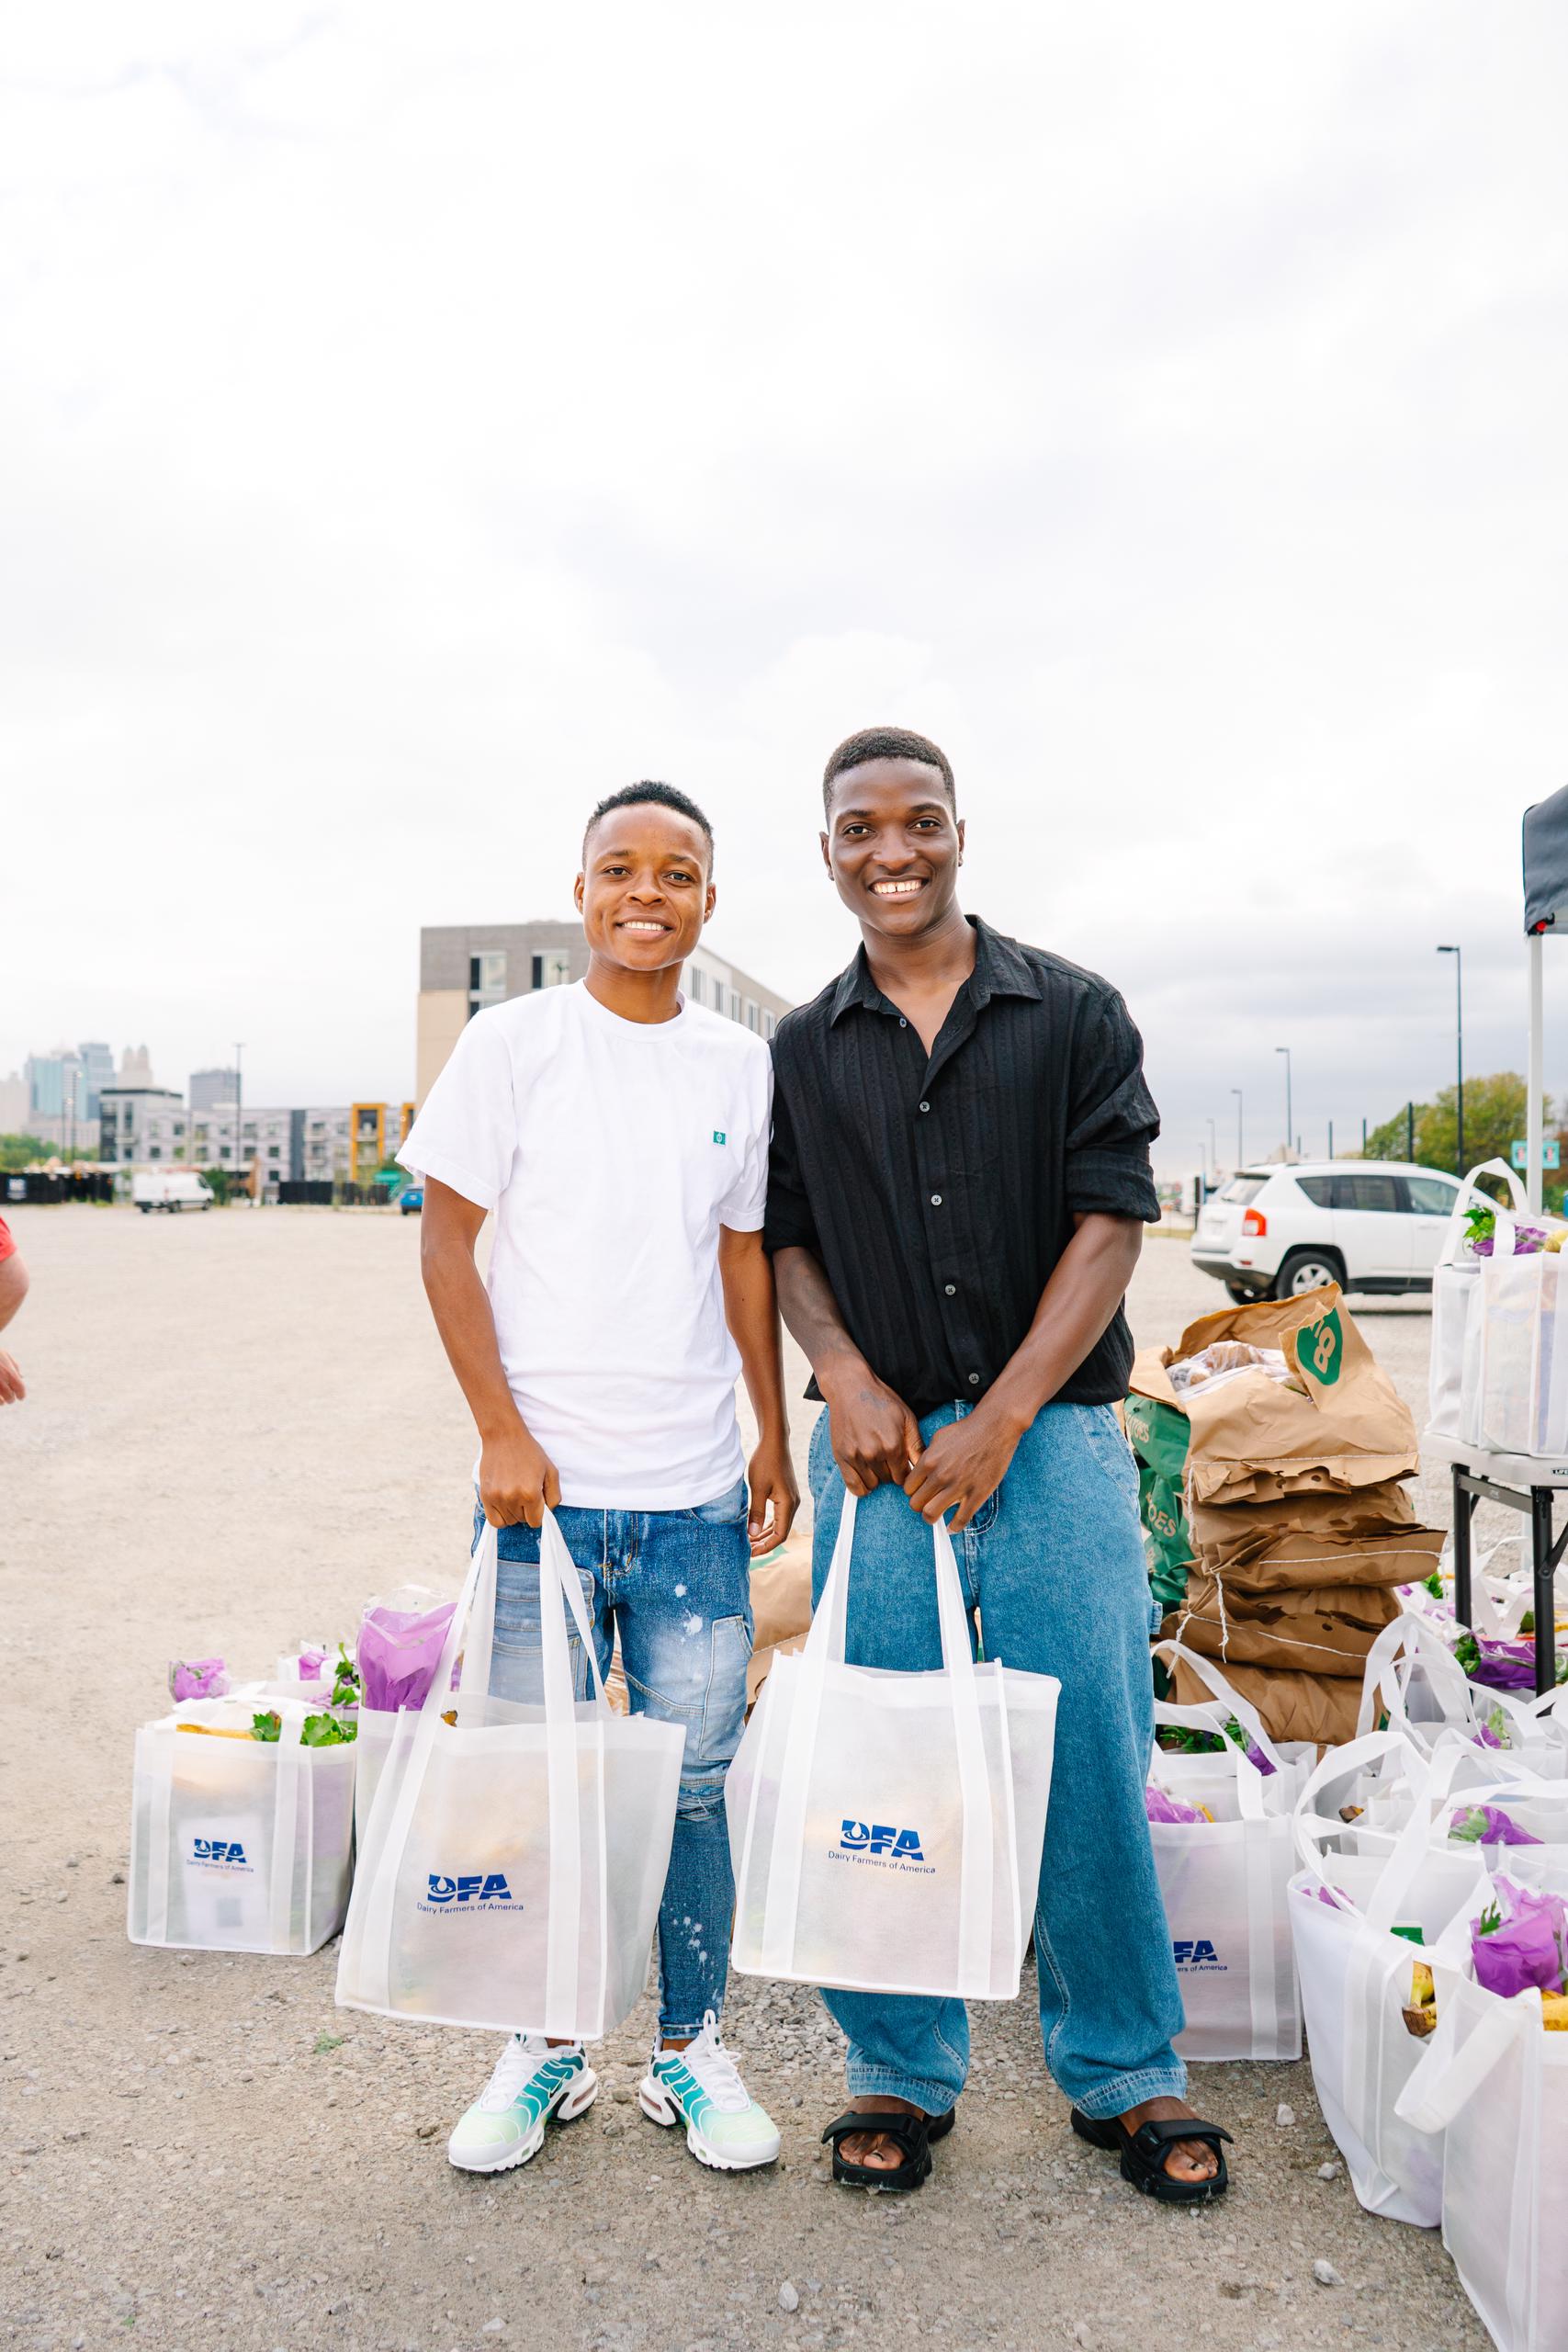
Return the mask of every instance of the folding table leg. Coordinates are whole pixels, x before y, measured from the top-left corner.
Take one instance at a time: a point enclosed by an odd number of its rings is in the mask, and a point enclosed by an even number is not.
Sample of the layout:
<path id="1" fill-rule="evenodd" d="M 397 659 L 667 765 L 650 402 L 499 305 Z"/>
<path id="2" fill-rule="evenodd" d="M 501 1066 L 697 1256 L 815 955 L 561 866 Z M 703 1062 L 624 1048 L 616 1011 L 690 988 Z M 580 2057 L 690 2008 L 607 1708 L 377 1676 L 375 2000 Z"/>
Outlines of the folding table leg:
<path id="1" fill-rule="evenodd" d="M 1457 1621 L 1468 1629 L 1472 1624 L 1472 1515 L 1473 1500 L 1463 1486 L 1463 1466 L 1456 1463 L 1452 1468 L 1452 1527 L 1454 1566 L 1454 1603 Z"/>
<path id="2" fill-rule="evenodd" d="M 1530 1488 L 1535 1629 L 1535 1686 L 1538 1695 L 1551 1690 L 1555 1683 L 1555 1561 L 1553 1556 L 1552 1489 L 1537 1486 Z"/>

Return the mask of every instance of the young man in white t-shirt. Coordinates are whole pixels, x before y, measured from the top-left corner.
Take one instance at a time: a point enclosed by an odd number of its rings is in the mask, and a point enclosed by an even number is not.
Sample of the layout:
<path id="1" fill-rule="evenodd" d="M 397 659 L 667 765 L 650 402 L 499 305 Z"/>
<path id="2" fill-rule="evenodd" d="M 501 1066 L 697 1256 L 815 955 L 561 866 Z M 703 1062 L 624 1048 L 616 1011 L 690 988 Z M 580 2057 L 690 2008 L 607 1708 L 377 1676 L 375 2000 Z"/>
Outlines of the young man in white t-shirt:
<path id="1" fill-rule="evenodd" d="M 684 2122 L 691 2152 L 716 2169 L 745 2169 L 776 2158 L 779 2132 L 745 2087 L 718 2035 L 733 1899 L 723 1783 L 742 1729 L 751 1634 L 749 1561 L 787 1536 L 799 1499 L 790 1458 L 773 1281 L 761 1241 L 771 1121 L 772 1062 L 761 1038 L 682 998 L 679 975 L 715 905 L 712 827 L 686 796 L 663 784 L 637 784 L 602 802 L 590 820 L 575 893 L 591 953 L 586 979 L 513 999 L 475 1016 L 429 1096 L 400 1158 L 424 1181 L 422 1270 L 438 1329 L 482 1440 L 474 1540 L 485 1518 L 500 1530 L 492 1693 L 525 1702 L 539 1700 L 539 1528 L 547 1504 L 579 1568 L 603 1671 L 617 1629 L 632 1708 L 685 1726 L 685 1747 L 672 1848 L 659 1925 L 660 2019 L 639 2104 L 657 2123 Z M 598 2090 L 581 2047 L 514 2035 L 448 2144 L 455 2165 L 490 2173 L 528 2161 L 550 2120 L 582 2114 Z M 761 1437 L 747 1471 L 734 1400 L 743 1373 Z M 474 1245 L 488 1212 L 496 1219 L 487 1284 L 477 1272 Z M 573 1643 L 580 1691 L 588 1669 Z"/>

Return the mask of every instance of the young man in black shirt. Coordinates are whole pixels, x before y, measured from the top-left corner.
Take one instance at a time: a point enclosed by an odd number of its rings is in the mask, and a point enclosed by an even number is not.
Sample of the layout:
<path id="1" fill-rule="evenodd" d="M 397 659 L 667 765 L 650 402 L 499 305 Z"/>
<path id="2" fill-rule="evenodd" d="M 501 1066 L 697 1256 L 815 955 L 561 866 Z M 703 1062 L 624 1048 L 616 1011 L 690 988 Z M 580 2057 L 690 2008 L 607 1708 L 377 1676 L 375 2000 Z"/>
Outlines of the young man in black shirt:
<path id="1" fill-rule="evenodd" d="M 1111 1407 L 1124 1392 L 1133 1348 L 1121 1305 L 1147 1221 L 1158 1216 L 1148 1158 L 1158 1118 L 1143 1080 L 1140 1039 L 1114 989 L 1092 974 L 964 918 L 955 894 L 964 840 L 949 763 L 933 743 L 900 729 L 872 729 L 839 746 L 825 774 L 824 860 L 863 943 L 843 975 L 781 1023 L 775 1042 L 774 1128 L 765 1231 L 785 1320 L 810 1360 L 825 1409 L 812 1441 L 816 1590 L 829 1564 L 846 1488 L 859 1498 L 846 1654 L 865 1667 L 922 1671 L 941 1663 L 930 1524 L 947 1514 L 968 1605 L 981 1613 L 987 1656 L 1061 1679 L 1055 1769 L 1035 1928 L 1044 2054 L 1083 2137 L 1121 2154 L 1124 2177 L 1172 2202 L 1213 2197 L 1227 2184 L 1219 2131 L 1194 2119 L 1172 2041 L 1183 2015 L 1142 1795 L 1152 1738 L 1148 1589 L 1135 1510 L 1135 1468 Z M 930 2169 L 929 2143 L 948 2129 L 967 2067 L 969 2025 L 962 2001 L 829 1990 L 823 1997 L 847 2037 L 852 2113 L 832 2127 L 835 2177 L 868 2188 L 914 2188 Z"/>

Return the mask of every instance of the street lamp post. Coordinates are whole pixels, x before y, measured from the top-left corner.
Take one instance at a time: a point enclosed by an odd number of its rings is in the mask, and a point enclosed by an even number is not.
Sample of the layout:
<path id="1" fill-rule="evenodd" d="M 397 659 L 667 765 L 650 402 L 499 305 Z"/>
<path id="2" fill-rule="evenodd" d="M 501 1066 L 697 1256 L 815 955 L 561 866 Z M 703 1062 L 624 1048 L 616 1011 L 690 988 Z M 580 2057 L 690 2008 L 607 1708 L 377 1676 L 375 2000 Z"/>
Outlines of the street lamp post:
<path id="1" fill-rule="evenodd" d="M 1237 1104 L 1237 1154 L 1236 1164 L 1238 1170 L 1245 1161 L 1243 1115 L 1244 1110 L 1243 1090 L 1237 1086 L 1230 1090 L 1235 1097 Z"/>
<path id="2" fill-rule="evenodd" d="M 239 1181 L 239 1170 L 243 1154 L 243 1042 L 235 1044 L 236 1112 L 234 1164 L 236 1186 Z"/>
<path id="3" fill-rule="evenodd" d="M 1440 954 L 1453 954 L 1456 961 L 1456 1173 L 1461 1175 L 1465 1172 L 1465 1159 L 1463 1111 L 1462 1003 L 1462 952 L 1459 944 L 1439 944 L 1436 951 Z"/>
<path id="4" fill-rule="evenodd" d="M 1285 1046 L 1276 1046 L 1276 1052 L 1284 1056 L 1285 1067 L 1286 1130 L 1285 1134 L 1286 1158 L 1290 1157 L 1292 1144 L 1293 1127 L 1292 1102 L 1292 1070 L 1291 1049 Z"/>
<path id="5" fill-rule="evenodd" d="M 1205 1121 L 1209 1131 L 1210 1162 L 1217 1181 L 1218 1162 L 1216 1123 L 1212 1116 Z"/>

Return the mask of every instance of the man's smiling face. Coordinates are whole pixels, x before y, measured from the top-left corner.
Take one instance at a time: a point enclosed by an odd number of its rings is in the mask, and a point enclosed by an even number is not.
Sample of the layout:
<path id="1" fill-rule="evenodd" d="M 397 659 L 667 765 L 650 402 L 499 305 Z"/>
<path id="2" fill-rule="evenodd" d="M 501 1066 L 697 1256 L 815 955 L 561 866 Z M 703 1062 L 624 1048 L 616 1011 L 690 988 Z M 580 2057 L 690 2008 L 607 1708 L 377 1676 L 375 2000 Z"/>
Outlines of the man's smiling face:
<path id="1" fill-rule="evenodd" d="M 683 963 L 697 944 L 716 896 L 708 876 L 711 848 L 700 826 L 675 810 L 650 801 L 615 808 L 595 823 L 585 843 L 583 872 L 577 877 L 575 898 L 592 953 L 630 971 L 651 972 Z"/>
<path id="2" fill-rule="evenodd" d="M 964 827 L 956 818 L 941 770 L 919 760 L 873 759 L 840 772 L 833 780 L 828 809 L 828 830 L 821 837 L 823 854 L 841 899 L 861 922 L 894 940 L 914 938 L 942 921 L 953 909 Z"/>

